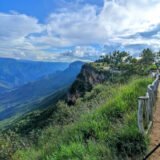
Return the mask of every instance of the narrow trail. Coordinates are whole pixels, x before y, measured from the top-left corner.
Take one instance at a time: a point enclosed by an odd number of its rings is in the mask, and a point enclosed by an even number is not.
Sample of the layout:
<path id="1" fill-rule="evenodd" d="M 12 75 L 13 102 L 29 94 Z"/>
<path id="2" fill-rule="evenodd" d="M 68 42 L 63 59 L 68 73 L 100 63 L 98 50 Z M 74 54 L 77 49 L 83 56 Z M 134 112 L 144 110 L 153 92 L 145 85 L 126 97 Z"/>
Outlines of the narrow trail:
<path id="1" fill-rule="evenodd" d="M 157 98 L 156 105 L 154 112 L 153 119 L 153 125 L 150 135 L 150 144 L 149 149 L 153 149 L 154 147 L 160 143 L 160 87 L 159 85 Z M 149 160 L 160 160 L 160 147 L 151 157 Z"/>

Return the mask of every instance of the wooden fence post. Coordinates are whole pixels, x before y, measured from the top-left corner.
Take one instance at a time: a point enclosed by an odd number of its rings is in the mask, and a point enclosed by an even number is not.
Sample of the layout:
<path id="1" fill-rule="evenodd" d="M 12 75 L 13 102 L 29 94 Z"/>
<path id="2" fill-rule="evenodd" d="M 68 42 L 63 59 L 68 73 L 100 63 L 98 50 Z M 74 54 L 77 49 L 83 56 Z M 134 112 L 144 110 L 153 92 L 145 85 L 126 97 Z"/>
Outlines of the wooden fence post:
<path id="1" fill-rule="evenodd" d="M 138 127 L 141 133 L 144 133 L 144 129 L 143 118 L 143 105 L 142 104 L 143 102 L 140 96 L 138 99 Z"/>
<path id="2" fill-rule="evenodd" d="M 157 75 L 156 79 L 155 80 L 152 84 L 148 85 L 147 90 L 146 96 L 142 96 L 138 98 L 138 116 L 137 114 L 138 121 L 138 125 L 139 131 L 143 134 L 148 134 L 149 131 L 152 125 L 153 115 L 153 108 L 155 105 L 156 100 L 157 96 L 158 87 L 159 85 L 160 75 Z"/>

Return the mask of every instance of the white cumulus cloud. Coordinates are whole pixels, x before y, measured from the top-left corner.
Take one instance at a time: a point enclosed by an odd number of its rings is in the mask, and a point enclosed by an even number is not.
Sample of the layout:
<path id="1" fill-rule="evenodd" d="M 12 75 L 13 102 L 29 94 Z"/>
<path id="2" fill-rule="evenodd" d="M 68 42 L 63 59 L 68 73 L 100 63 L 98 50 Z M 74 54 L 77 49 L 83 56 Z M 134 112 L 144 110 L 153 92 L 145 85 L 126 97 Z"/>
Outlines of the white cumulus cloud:
<path id="1" fill-rule="evenodd" d="M 54 61 L 61 60 L 61 61 L 68 60 L 82 59 L 89 60 L 93 59 L 102 53 L 101 50 L 97 49 L 96 45 L 118 46 L 123 49 L 128 48 L 133 52 L 132 46 L 136 49 L 136 45 L 141 47 L 146 46 L 151 47 L 154 49 L 159 49 L 160 43 L 160 26 L 160 8 L 160 0 L 136 0 L 132 1 L 128 0 L 104 0 L 104 5 L 100 8 L 95 5 L 91 5 L 87 4 L 82 6 L 76 5 L 78 9 L 65 8 L 53 13 L 46 17 L 46 21 L 44 24 L 40 24 L 37 19 L 23 14 L 15 13 L 0 13 L 0 56 L 4 56 L 38 60 L 50 60 Z M 68 48 L 68 51 L 58 53 L 53 51 L 54 47 L 60 50 L 64 48 Z M 116 47 L 112 49 L 117 49 Z"/>

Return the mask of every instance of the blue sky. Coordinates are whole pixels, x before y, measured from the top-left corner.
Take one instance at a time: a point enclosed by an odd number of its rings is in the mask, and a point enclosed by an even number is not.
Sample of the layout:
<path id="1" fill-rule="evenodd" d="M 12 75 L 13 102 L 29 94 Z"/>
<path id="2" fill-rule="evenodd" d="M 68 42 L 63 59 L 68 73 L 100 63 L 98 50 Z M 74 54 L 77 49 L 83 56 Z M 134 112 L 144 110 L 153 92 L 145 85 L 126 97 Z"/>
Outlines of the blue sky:
<path id="1" fill-rule="evenodd" d="M 45 61 L 68 61 L 83 60 L 85 61 L 94 60 L 101 55 L 114 50 L 124 50 L 128 51 L 133 55 L 138 55 L 144 48 L 149 47 L 155 50 L 159 50 L 160 42 L 160 0 L 136 0 L 132 1 L 128 0 L 0 0 L 0 57 L 8 57 L 22 59 Z"/>
<path id="2" fill-rule="evenodd" d="M 87 3 L 88 4 L 100 6 L 103 6 L 103 0 L 88 0 L 84 2 L 85 1 L 68 0 L 64 1 L 66 0 L 0 0 L 3 2 L 0 2 L 0 10 L 1 12 L 10 13 L 11 11 L 15 11 L 17 12 L 27 14 L 25 15 L 36 17 L 39 21 L 40 22 L 45 22 L 46 18 L 52 13 L 64 8 L 68 7 L 72 8 L 71 7 L 75 6 L 75 4 L 83 5 Z"/>

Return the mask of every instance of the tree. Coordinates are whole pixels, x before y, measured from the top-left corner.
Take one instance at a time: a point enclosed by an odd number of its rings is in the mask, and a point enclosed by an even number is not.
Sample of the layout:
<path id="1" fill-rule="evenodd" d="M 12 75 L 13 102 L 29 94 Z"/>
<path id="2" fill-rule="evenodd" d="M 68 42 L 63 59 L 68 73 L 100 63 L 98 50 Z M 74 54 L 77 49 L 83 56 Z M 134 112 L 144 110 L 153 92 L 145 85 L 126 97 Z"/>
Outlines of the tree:
<path id="1" fill-rule="evenodd" d="M 142 53 L 140 63 L 142 63 L 144 65 L 149 65 L 153 64 L 155 59 L 155 55 L 152 51 L 151 49 L 147 48 L 148 49 L 144 49 Z"/>
<path id="2" fill-rule="evenodd" d="M 157 68 L 160 68 L 160 51 L 158 51 L 155 56 L 155 61 Z"/>

